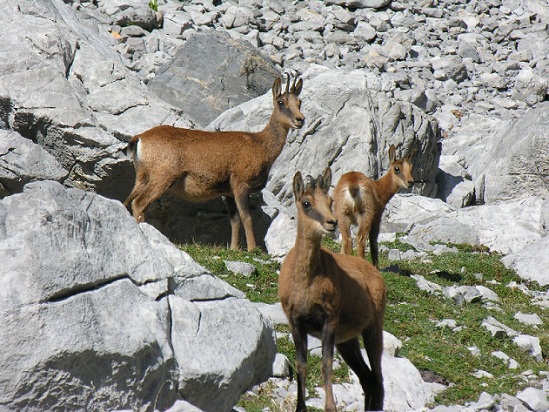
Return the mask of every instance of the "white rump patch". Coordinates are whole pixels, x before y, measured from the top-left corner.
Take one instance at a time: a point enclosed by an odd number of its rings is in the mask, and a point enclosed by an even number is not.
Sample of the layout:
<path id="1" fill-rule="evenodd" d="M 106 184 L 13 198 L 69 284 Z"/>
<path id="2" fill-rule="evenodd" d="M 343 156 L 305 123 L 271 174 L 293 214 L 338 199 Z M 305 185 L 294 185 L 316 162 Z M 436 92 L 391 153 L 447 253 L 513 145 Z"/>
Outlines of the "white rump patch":
<path id="1" fill-rule="evenodd" d="M 138 139 L 136 146 L 136 150 L 135 157 L 138 161 L 140 159 L 142 154 L 141 150 L 141 139 Z"/>

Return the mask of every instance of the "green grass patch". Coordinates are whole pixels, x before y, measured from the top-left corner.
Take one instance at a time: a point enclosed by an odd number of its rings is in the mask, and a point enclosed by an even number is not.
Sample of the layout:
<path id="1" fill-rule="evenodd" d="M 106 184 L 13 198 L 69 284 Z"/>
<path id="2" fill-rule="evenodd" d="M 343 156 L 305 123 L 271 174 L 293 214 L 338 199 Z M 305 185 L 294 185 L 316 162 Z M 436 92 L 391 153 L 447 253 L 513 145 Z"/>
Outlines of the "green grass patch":
<path id="1" fill-rule="evenodd" d="M 212 247 L 195 244 L 186 244 L 179 247 L 186 252 L 198 263 L 205 267 L 212 273 L 218 276 L 236 288 L 245 293 L 247 298 L 253 302 L 263 302 L 271 304 L 278 301 L 278 275 L 280 268 L 280 264 L 277 260 L 272 260 L 270 256 L 258 248 L 250 252 L 229 250 L 223 247 Z M 227 270 L 224 261 L 238 261 L 250 263 L 256 268 L 255 272 L 249 276 L 237 275 Z"/>
<path id="2" fill-rule="evenodd" d="M 489 315 L 520 333 L 539 337 L 542 348 L 549 348 L 549 314 L 531 303 L 531 299 L 522 292 L 507 286 L 510 282 L 525 283 L 500 262 L 501 255 L 489 252 L 486 248 L 466 245 L 450 245 L 456 252 L 428 256 L 409 261 L 388 262 L 386 253 L 380 252 L 380 267 L 387 284 L 388 304 L 385 320 L 385 329 L 404 342 L 400 354 L 408 359 L 419 369 L 431 372 L 453 384 L 438 396 L 435 404 L 461 404 L 477 400 L 483 391 L 493 394 L 508 393 L 514 395 L 525 387 L 533 385 L 520 375 L 529 370 L 536 374 L 548 368 L 549 356 L 545 349 L 543 362 L 538 362 L 513 343 L 511 338 L 495 339 L 481 324 Z M 251 301 L 273 303 L 278 301 L 277 289 L 280 264 L 258 249 L 250 252 L 207 247 L 198 245 L 184 245 L 180 247 L 209 270 L 246 294 Z M 495 292 L 500 300 L 491 308 L 483 303 L 456 304 L 453 300 L 439 295 L 432 295 L 419 289 L 410 274 L 417 274 L 442 286 L 482 285 Z M 257 395 L 244 395 L 239 405 L 249 412 L 266 410 L 277 411 L 280 406 L 273 404 L 271 393 L 274 384 L 266 383 Z M 295 351 L 286 326 L 277 326 L 278 351 L 286 355 L 295 369 Z M 310 396 L 315 394 L 315 387 L 321 385 L 321 359 L 317 356 L 309 356 L 308 389 Z M 244 261 L 252 264 L 257 270 L 249 277 L 231 274 L 225 267 L 224 260 Z M 519 311 L 523 313 L 537 313 L 544 324 L 538 328 L 520 323 L 513 317 Z M 518 369 L 511 369 L 501 360 L 490 354 L 495 351 L 502 351 L 519 363 Z M 346 382 L 349 378 L 349 368 L 342 362 L 343 366 L 334 370 L 334 382 Z M 397 241 L 382 244 L 391 249 L 406 251 L 412 247 Z M 445 318 L 457 321 L 457 329 L 435 326 Z M 323 245 L 337 252 L 340 245 L 332 239 L 324 239 Z M 490 373 L 493 378 L 479 378 L 472 376 L 478 369 Z M 532 290 L 547 290 L 530 282 L 527 287 Z M 481 355 L 475 356 L 468 348 L 476 345 Z M 389 267 L 396 270 L 382 270 Z"/>

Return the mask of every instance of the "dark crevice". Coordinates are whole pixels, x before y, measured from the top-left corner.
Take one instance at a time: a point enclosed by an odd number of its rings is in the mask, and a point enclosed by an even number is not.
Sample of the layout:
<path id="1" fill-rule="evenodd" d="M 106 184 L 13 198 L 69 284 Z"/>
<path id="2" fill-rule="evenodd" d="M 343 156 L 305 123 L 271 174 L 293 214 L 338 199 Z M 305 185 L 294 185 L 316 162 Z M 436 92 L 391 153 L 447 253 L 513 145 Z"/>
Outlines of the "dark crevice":
<path id="1" fill-rule="evenodd" d="M 168 321 L 167 330 L 167 335 L 168 333 L 167 340 L 171 351 L 174 356 L 175 361 L 175 350 L 173 346 L 173 338 L 172 340 L 173 332 L 173 312 L 170 304 L 170 300 L 166 298 L 167 309 L 168 313 L 167 314 L 167 323 Z M 168 286 L 166 294 L 165 292 L 166 297 L 169 295 L 173 295 L 174 292 L 175 282 L 173 278 L 168 278 Z M 179 381 L 176 378 L 175 382 Z M 180 368 L 176 368 L 177 371 Z"/>
<path id="2" fill-rule="evenodd" d="M 156 301 L 158 302 L 167 297 L 175 294 L 175 280 L 173 277 L 169 277 L 168 279 L 167 277 L 167 289 L 164 293 L 159 294 L 155 300 Z M 157 282 L 157 280 L 149 280 L 151 281 L 147 281 L 142 285 L 144 285 L 152 283 Z M 169 307 L 170 312 L 171 314 L 171 310 Z M 168 304 L 169 306 L 169 301 Z"/>
<path id="3" fill-rule="evenodd" d="M 121 274 L 110 278 L 96 283 L 77 285 L 68 289 L 64 289 L 55 293 L 48 298 L 39 303 L 56 303 L 61 302 L 70 298 L 78 295 L 95 291 L 119 281 L 125 279 L 129 280 L 133 283 L 136 283 L 126 274 Z"/>
<path id="4" fill-rule="evenodd" d="M 234 295 L 228 295 L 212 298 L 192 299 L 189 300 L 194 303 L 205 302 L 217 301 L 221 301 L 232 298 L 236 298 L 235 297 Z"/>
<path id="5" fill-rule="evenodd" d="M 5 152 L 1 152 L 0 154 L 0 158 L 1 157 L 5 156 L 17 150 L 17 148 L 13 147 L 9 147 Z"/>

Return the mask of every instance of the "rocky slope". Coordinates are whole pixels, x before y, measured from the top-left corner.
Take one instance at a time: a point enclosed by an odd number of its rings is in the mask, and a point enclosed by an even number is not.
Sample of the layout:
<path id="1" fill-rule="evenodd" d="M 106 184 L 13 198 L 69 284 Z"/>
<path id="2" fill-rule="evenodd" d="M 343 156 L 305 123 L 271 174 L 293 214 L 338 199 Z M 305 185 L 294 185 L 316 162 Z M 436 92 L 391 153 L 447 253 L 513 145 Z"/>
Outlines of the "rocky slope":
<path id="1" fill-rule="evenodd" d="M 270 113 L 270 75 L 297 72 L 304 78 L 303 109 L 308 126 L 289 137 L 286 147 L 272 169 L 266 191 L 255 199 L 254 218 L 268 252 L 281 257 L 292 244 L 291 178 L 296 169 L 315 174 L 330 164 L 336 179 L 351 167 L 377 178 L 387 169 L 386 151 L 389 144 L 401 144 L 401 153 L 419 144 L 414 177 L 425 182 L 416 186 L 413 195 L 398 196 L 389 204 L 384 221 L 385 233 L 406 232 L 406 239 L 420 251 L 437 242 L 484 244 L 507 255 L 503 260 L 527 282 L 549 285 L 547 238 L 549 215 L 549 145 L 546 135 L 549 105 L 546 101 L 549 76 L 549 6 L 542 0 L 422 0 L 403 2 L 387 0 L 271 1 L 150 1 L 145 0 L 45 1 L 16 0 L 0 4 L 0 194 L 2 198 L 2 261 L 11 261 L 18 231 L 8 225 L 21 224 L 31 245 L 38 224 L 51 224 L 48 213 L 17 214 L 13 205 L 27 197 L 32 204 L 40 204 L 40 185 L 30 184 L 26 194 L 19 195 L 28 182 L 51 180 L 122 201 L 133 185 L 133 169 L 123 149 L 131 136 L 157 124 L 224 129 L 260 129 Z M 150 222 L 171 238 L 224 244 L 228 238 L 228 224 L 221 201 L 195 206 L 164 198 L 152 208 Z M 81 270 L 73 265 L 76 286 L 67 286 L 62 278 L 54 285 L 43 285 L 47 295 L 40 297 L 40 287 L 24 300 L 42 316 L 53 306 L 67 305 L 72 292 L 107 283 L 111 288 L 126 287 L 132 293 L 158 281 L 142 279 L 135 283 L 117 275 L 130 272 L 132 268 L 118 268 L 102 273 L 102 278 L 79 279 Z M 150 374 L 180 373 L 170 362 L 178 357 L 176 348 L 169 349 L 164 307 L 175 292 L 169 287 L 158 295 L 135 304 L 160 313 L 162 319 L 151 322 L 157 352 L 168 364 L 157 364 Z M 78 245 L 88 252 L 88 211 L 71 216 L 62 226 L 66 236 L 83 236 Z M 52 205 L 85 196 L 48 183 L 45 197 L 52 196 Z M 26 271 L 24 255 L 16 266 L 2 265 L 3 277 Z M 45 258 L 45 267 L 58 268 L 56 261 L 29 246 L 27 253 Z M 62 370 L 57 354 L 68 352 L 55 346 L 51 348 L 54 370 Z M 139 392 L 127 405 L 150 404 L 151 398 Z M 179 279 L 178 270 L 162 267 L 160 278 Z M 255 379 L 237 382 L 235 393 L 251 385 Z M 163 244 L 158 233 L 146 229 L 154 244 Z M 547 307 L 547 293 L 531 297 Z M 199 286 L 191 299 L 202 301 L 203 288 Z M 209 91 L 175 95 L 173 89 Z M 127 231 L 142 231 L 124 219 Z M 150 349 L 150 335 L 145 336 L 143 345 Z M 120 356 L 135 354 L 137 346 Z M 11 313 L 20 306 L 4 306 Z M 1 381 L 12 386 L 11 376 Z"/>

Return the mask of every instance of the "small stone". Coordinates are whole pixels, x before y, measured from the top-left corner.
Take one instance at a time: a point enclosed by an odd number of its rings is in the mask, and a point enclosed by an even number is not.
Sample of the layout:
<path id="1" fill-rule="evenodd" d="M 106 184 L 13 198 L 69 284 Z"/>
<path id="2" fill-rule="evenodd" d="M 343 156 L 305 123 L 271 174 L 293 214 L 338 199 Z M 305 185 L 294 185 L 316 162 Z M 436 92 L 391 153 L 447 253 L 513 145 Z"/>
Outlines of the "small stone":
<path id="1" fill-rule="evenodd" d="M 256 270 L 253 265 L 246 262 L 230 261 L 224 261 L 227 270 L 235 274 L 240 275 L 247 277 L 251 276 Z"/>
<path id="2" fill-rule="evenodd" d="M 455 320 L 451 319 L 445 319 L 437 323 L 436 327 L 440 328 L 447 327 L 451 329 L 452 329 L 456 328 L 457 324 L 457 323 Z"/>
<path id="3" fill-rule="evenodd" d="M 475 410 L 489 410 L 495 405 L 495 401 L 493 397 L 489 394 L 485 392 L 482 392 L 480 396 L 478 401 L 475 404 L 471 405 L 474 409 Z"/>
<path id="4" fill-rule="evenodd" d="M 521 348 L 526 351 L 540 363 L 543 359 L 542 352 L 540 344 L 540 339 L 529 335 L 519 335 L 514 338 L 513 342 Z"/>
<path id="5" fill-rule="evenodd" d="M 542 325 L 543 323 L 539 315 L 535 314 L 524 314 L 520 312 L 519 312 L 515 314 L 514 318 L 523 324 L 535 326 Z"/>
<path id="6" fill-rule="evenodd" d="M 535 388 L 528 388 L 517 394 L 517 398 L 527 405 L 531 410 L 538 412 L 544 412 L 549 410 L 549 403 L 547 393 L 543 390 Z"/>

